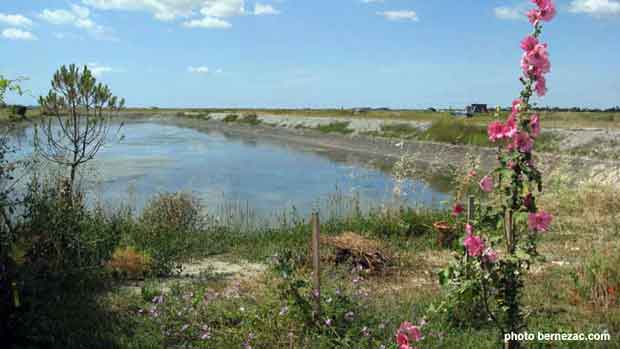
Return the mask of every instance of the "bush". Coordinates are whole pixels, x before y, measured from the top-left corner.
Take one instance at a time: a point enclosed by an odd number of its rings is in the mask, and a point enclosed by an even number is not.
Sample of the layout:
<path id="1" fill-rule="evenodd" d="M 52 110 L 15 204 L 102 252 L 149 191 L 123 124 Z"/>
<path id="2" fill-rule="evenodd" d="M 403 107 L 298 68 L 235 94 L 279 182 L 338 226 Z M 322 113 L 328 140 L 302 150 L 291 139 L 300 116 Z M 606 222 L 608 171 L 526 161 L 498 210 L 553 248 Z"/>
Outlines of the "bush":
<path id="1" fill-rule="evenodd" d="M 29 184 L 24 201 L 24 219 L 19 229 L 21 233 L 21 243 L 25 248 L 27 264 L 40 272 L 49 271 L 62 275 L 73 272 L 77 269 L 89 269 L 95 267 L 99 268 L 109 259 L 120 240 L 121 231 L 117 225 L 106 217 L 101 210 L 88 210 L 81 199 L 81 195 L 77 195 L 74 199 L 69 199 L 59 183 L 54 184 L 41 182 L 36 178 Z"/>
<path id="2" fill-rule="evenodd" d="M 234 122 L 238 120 L 239 116 L 235 114 L 229 114 L 224 117 L 223 121 L 228 123 L 229 122 Z"/>
<path id="3" fill-rule="evenodd" d="M 188 194 L 173 193 L 171 194 L 160 194 L 147 204 L 140 217 L 137 225 L 133 225 L 129 233 L 131 244 L 150 255 L 153 259 L 153 272 L 159 275 L 170 274 L 175 268 L 180 270 L 180 261 L 190 247 L 194 236 L 198 234 L 204 227 L 200 203 L 195 198 Z"/>
<path id="4" fill-rule="evenodd" d="M 130 246 L 127 247 L 117 248 L 112 256 L 111 260 L 108 261 L 107 266 L 114 274 L 123 278 L 132 279 L 142 279 L 151 271 L 152 265 L 152 258 L 147 254 L 139 252 L 134 248 Z"/>

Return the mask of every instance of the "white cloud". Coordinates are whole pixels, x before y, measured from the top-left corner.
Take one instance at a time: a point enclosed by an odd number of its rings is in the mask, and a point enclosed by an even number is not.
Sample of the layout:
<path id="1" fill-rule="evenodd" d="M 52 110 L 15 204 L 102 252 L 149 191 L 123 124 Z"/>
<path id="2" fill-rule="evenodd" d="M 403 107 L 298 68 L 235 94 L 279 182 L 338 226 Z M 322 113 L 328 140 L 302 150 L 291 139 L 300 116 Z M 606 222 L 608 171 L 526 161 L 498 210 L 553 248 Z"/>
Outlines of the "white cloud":
<path id="1" fill-rule="evenodd" d="M 106 10 L 146 11 L 153 14 L 156 19 L 164 21 L 168 21 L 180 18 L 186 18 L 195 14 L 195 10 L 198 10 L 205 1 L 203 0 L 82 0 L 83 3 L 97 9 Z"/>
<path id="2" fill-rule="evenodd" d="M 33 22 L 28 18 L 22 15 L 18 14 L 8 14 L 0 13 L 0 23 L 1 23 L 14 27 L 28 27 L 32 26 Z"/>
<path id="3" fill-rule="evenodd" d="M 93 21 L 90 17 L 90 10 L 85 7 L 77 5 L 71 5 L 71 10 L 59 9 L 53 10 L 45 9 L 39 14 L 39 18 L 53 25 L 71 25 L 79 29 L 86 30 L 90 35 L 99 40 L 104 40 L 117 41 L 118 39 L 111 34 L 111 30 Z"/>
<path id="4" fill-rule="evenodd" d="M 399 10 L 397 11 L 391 11 L 377 12 L 377 14 L 384 17 L 389 20 L 394 21 L 401 21 L 405 20 L 412 21 L 417 21 L 419 20 L 418 16 L 416 12 L 411 10 Z"/>
<path id="5" fill-rule="evenodd" d="M 199 11 L 206 17 L 219 17 L 223 18 L 228 17 L 239 16 L 245 14 L 245 7 L 244 0 L 205 0 L 202 9 Z"/>
<path id="6" fill-rule="evenodd" d="M 254 7 L 254 15 L 276 15 L 280 14 L 280 11 L 276 9 L 271 5 L 266 4 L 256 3 Z"/>
<path id="7" fill-rule="evenodd" d="M 188 69 L 187 69 L 189 73 L 202 74 L 208 74 L 210 70 L 209 69 L 208 67 L 204 66 L 192 67 L 194 66 L 189 66 Z"/>
<path id="8" fill-rule="evenodd" d="M 190 28 L 200 28 L 221 29 L 227 29 L 233 26 L 232 24 L 224 20 L 218 18 L 210 17 L 203 17 L 205 18 L 187 21 L 183 23 L 183 26 Z"/>
<path id="9" fill-rule="evenodd" d="M 380 3 L 384 2 L 384 0 L 361 0 L 362 3 Z"/>
<path id="10" fill-rule="evenodd" d="M 72 12 L 65 10 L 54 10 L 44 9 L 42 13 L 38 16 L 43 20 L 48 22 L 52 24 L 58 25 L 71 24 L 76 20 L 76 16 Z"/>
<path id="11" fill-rule="evenodd" d="M 494 8 L 494 12 L 495 16 L 499 19 L 506 20 L 526 20 L 527 18 L 525 14 L 526 12 L 525 6 L 517 5 L 519 6 L 503 6 Z"/>
<path id="12" fill-rule="evenodd" d="M 620 15 L 620 2 L 613 0 L 573 0 L 570 4 L 569 11 L 573 13 L 582 13 L 597 17 L 611 16 Z"/>
<path id="13" fill-rule="evenodd" d="M 35 36 L 30 32 L 15 28 L 7 28 L 9 29 L 5 29 L 1 32 L 1 36 L 6 39 L 13 40 L 27 40 L 31 41 L 33 40 L 37 40 L 36 36 Z"/>
<path id="14" fill-rule="evenodd" d="M 115 72 L 116 70 L 108 66 L 101 65 L 97 63 L 90 63 L 87 65 L 89 69 L 95 77 L 101 77 L 103 74 L 111 72 Z"/>

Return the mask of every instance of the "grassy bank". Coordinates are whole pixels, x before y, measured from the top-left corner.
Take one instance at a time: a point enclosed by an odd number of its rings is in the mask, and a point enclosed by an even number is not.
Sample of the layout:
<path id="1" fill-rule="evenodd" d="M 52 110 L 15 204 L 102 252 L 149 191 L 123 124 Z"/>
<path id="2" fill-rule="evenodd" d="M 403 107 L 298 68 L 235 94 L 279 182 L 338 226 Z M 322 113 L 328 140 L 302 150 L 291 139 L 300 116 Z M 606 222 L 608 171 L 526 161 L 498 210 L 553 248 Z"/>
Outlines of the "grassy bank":
<path id="1" fill-rule="evenodd" d="M 183 193 L 156 196 L 139 216 L 126 209 L 106 213 L 96 209 L 80 209 L 79 214 L 58 202 L 52 189 L 38 190 L 22 228 L 24 233 L 17 256 L 22 304 L 18 314 L 16 341 L 23 347 L 80 348 L 104 345 L 109 348 L 169 348 L 174 347 L 219 348 L 250 346 L 256 348 L 327 348 L 376 348 L 393 345 L 395 328 L 404 320 L 417 322 L 425 318 L 428 323 L 423 327 L 426 338 L 420 348 L 498 348 L 498 334 L 489 326 L 457 328 L 442 316 L 429 310 L 443 297 L 435 272 L 449 262 L 453 253 L 461 253 L 460 238 L 446 247 L 439 244 L 434 221 L 453 221 L 449 211 L 407 208 L 393 210 L 378 209 L 325 220 L 321 225 L 322 234 L 333 237 L 351 231 L 366 239 L 377 242 L 390 258 L 385 268 L 371 273 L 348 260 L 337 261 L 334 248 L 323 244 L 322 293 L 322 317 L 318 324 L 311 320 L 311 265 L 309 255 L 310 227 L 305 219 L 292 219 L 280 227 L 237 230 L 201 214 L 200 203 Z M 620 252 L 620 210 L 618 189 L 584 186 L 576 190 L 554 177 L 540 203 L 557 217 L 551 231 L 544 235 L 540 250 L 545 259 L 532 266 L 524 298 L 530 331 L 593 333 L 609 332 L 616 339 L 620 331 L 620 274 L 617 270 Z M 243 261 L 263 264 L 267 270 L 240 277 L 208 268 L 190 277 L 177 277 L 177 266 L 206 259 L 242 265 Z M 43 260 L 32 258 L 33 246 L 61 246 L 58 233 L 67 231 L 66 222 L 75 222 L 79 228 L 72 236 L 79 241 L 97 243 L 81 247 L 80 268 L 67 272 L 77 255 L 51 253 Z M 611 348 L 610 342 L 563 342 L 559 343 L 528 343 L 527 348 Z"/>

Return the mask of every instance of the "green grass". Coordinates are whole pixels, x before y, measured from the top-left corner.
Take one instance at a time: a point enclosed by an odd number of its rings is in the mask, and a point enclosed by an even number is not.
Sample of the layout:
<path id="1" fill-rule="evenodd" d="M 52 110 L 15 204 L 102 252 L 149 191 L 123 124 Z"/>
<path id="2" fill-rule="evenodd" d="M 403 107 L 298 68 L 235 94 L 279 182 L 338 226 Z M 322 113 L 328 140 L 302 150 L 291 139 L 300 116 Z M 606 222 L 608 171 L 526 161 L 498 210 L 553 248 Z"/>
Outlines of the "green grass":
<path id="1" fill-rule="evenodd" d="M 317 130 L 324 133 L 332 133 L 349 134 L 353 132 L 353 130 L 348 127 L 350 123 L 351 122 L 333 122 L 329 124 L 324 125 L 320 125 L 316 127 Z"/>

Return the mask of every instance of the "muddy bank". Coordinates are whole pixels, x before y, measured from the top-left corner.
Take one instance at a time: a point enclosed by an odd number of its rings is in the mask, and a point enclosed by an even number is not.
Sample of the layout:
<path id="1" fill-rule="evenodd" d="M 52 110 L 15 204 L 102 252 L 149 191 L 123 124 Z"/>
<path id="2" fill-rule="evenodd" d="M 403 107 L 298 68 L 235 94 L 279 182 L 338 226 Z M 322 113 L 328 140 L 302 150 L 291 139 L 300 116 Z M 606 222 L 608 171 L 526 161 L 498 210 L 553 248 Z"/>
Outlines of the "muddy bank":
<path id="1" fill-rule="evenodd" d="M 385 169 L 389 169 L 404 153 L 414 156 L 419 171 L 433 173 L 445 173 L 453 167 L 462 166 L 468 154 L 479 157 L 483 168 L 490 169 L 496 165 L 496 149 L 490 148 L 411 140 L 401 140 L 368 135 L 358 132 L 347 135 L 336 133 L 324 133 L 313 129 L 269 124 L 265 122 L 254 125 L 232 122 L 223 122 L 220 117 L 213 117 L 207 120 L 199 119 L 162 117 L 157 119 L 163 122 L 169 122 L 201 130 L 216 130 L 241 137 L 258 137 L 282 144 L 302 146 L 321 149 L 326 152 L 337 151 L 364 156 L 380 164 Z M 554 176 L 561 175 L 579 182 L 591 182 L 599 184 L 620 184 L 620 161 L 601 159 L 583 156 L 571 156 L 559 154 L 540 153 L 536 154 L 539 167 L 543 172 Z M 365 120 L 367 127 L 373 127 L 383 120 Z M 327 122 L 334 122 L 332 118 L 328 118 Z"/>

